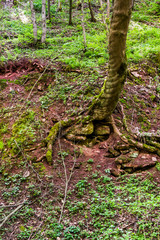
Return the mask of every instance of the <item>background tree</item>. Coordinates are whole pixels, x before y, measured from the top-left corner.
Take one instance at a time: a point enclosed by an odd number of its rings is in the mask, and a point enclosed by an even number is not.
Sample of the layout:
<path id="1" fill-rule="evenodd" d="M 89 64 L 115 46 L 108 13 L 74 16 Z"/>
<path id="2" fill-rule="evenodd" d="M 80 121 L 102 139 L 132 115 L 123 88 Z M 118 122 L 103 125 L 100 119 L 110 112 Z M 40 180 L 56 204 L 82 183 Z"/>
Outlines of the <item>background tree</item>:
<path id="1" fill-rule="evenodd" d="M 69 0 L 69 25 L 72 25 L 72 0 Z"/>
<path id="2" fill-rule="evenodd" d="M 34 41 L 36 44 L 37 40 L 37 25 L 36 20 L 34 7 L 33 2 L 33 0 L 30 0 L 31 15 L 32 20 L 33 28 Z"/>
<path id="3" fill-rule="evenodd" d="M 96 22 L 96 18 L 94 17 L 94 13 L 92 7 L 91 0 L 88 0 L 88 4 L 90 12 L 91 18 L 91 22 Z"/>
<path id="4" fill-rule="evenodd" d="M 50 8 L 50 0 L 48 0 L 48 20 L 51 21 L 51 17 Z"/>
<path id="5" fill-rule="evenodd" d="M 42 0 L 42 35 L 41 42 L 44 43 L 46 38 L 46 0 Z"/>

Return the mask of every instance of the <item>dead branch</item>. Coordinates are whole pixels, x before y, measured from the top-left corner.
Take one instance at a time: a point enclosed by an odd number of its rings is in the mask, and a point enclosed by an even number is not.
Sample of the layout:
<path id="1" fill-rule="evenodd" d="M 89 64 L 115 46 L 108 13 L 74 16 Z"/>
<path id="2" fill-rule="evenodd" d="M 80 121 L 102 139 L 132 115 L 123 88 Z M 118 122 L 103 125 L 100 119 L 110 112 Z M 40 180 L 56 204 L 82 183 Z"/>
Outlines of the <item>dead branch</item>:
<path id="1" fill-rule="evenodd" d="M 76 156 L 74 157 L 74 161 L 72 167 L 71 172 L 68 178 L 67 173 L 67 172 L 65 163 L 64 158 L 62 155 L 62 151 L 60 142 L 60 138 L 58 138 L 58 140 L 60 151 L 63 164 L 65 176 L 65 190 L 63 202 L 61 209 L 61 215 L 60 213 L 59 223 L 61 222 L 63 214 L 66 201 L 67 196 L 68 188 L 69 183 L 73 174 L 73 170 L 75 166 L 76 160 Z"/>
<path id="2" fill-rule="evenodd" d="M 2 228 L 2 227 L 8 220 L 11 216 L 15 214 L 15 212 L 16 212 L 23 206 L 25 202 L 24 203 L 20 205 L 15 209 L 13 209 L 15 210 L 11 212 L 3 221 L 0 225 L 0 228 Z"/>

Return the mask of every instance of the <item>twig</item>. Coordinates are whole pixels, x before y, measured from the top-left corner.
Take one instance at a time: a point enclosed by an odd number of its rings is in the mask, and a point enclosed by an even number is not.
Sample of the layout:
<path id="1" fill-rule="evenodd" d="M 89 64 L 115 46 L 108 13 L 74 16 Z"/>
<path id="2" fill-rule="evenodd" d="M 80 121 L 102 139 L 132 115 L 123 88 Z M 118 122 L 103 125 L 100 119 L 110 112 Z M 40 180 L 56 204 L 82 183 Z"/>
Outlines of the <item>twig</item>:
<path id="1" fill-rule="evenodd" d="M 17 207 L 18 206 L 26 203 L 28 201 L 23 201 L 25 202 L 13 205 L 8 205 L 0 206 L 0 210 L 2 208 L 4 208 Z"/>
<path id="2" fill-rule="evenodd" d="M 43 223 L 43 221 L 42 221 L 36 230 L 36 231 L 33 236 L 33 231 L 31 234 L 28 240 L 30 240 L 35 237 L 35 236 L 41 227 Z"/>
<path id="3" fill-rule="evenodd" d="M 20 205 L 15 209 L 13 209 L 15 210 L 11 212 L 3 221 L 0 225 L 0 228 L 2 228 L 2 227 L 13 214 L 14 216 L 14 213 L 18 211 L 24 204 L 24 203 Z"/>
<path id="4" fill-rule="evenodd" d="M 68 188 L 69 183 L 73 174 L 73 170 L 75 166 L 76 160 L 76 156 L 75 156 L 73 165 L 71 171 L 70 175 L 69 176 L 68 178 L 67 175 L 66 167 L 65 163 L 64 158 L 62 155 L 62 151 L 60 142 L 60 138 L 58 138 L 58 140 L 60 151 L 63 164 L 65 176 L 65 190 L 63 202 L 61 209 L 61 215 L 60 213 L 59 223 L 61 222 L 63 213 L 64 212 L 64 208 L 66 201 L 67 196 Z"/>

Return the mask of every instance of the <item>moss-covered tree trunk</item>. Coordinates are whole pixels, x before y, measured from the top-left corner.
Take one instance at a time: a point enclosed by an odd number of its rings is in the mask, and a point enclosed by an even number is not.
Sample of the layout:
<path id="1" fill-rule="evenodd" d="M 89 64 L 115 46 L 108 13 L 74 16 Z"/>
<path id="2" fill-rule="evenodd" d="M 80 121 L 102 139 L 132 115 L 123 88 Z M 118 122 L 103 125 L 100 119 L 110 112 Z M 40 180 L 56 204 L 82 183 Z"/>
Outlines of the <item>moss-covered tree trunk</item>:
<path id="1" fill-rule="evenodd" d="M 105 80 L 99 96 L 94 99 L 89 111 L 89 115 L 90 114 L 94 120 L 99 120 L 108 119 L 111 115 L 115 108 L 118 102 L 119 96 L 123 87 L 126 77 L 127 70 L 126 55 L 125 51 L 126 49 L 126 41 L 128 29 L 129 24 L 131 15 L 132 7 L 132 0 L 114 0 L 114 6 L 113 13 L 111 21 L 109 37 L 109 69 L 108 76 Z"/>
<path id="2" fill-rule="evenodd" d="M 79 117 L 75 120 L 61 121 L 55 124 L 50 131 L 49 135 L 46 139 L 48 151 L 47 150 L 46 156 L 48 163 L 52 164 L 52 146 L 56 139 L 57 135 L 61 128 L 67 128 L 71 126 L 66 132 L 66 138 L 70 140 L 75 140 L 87 142 L 87 137 L 98 135 L 100 130 L 97 128 L 99 123 L 97 122 L 104 120 L 109 122 L 111 115 L 115 108 L 118 102 L 119 96 L 123 87 L 124 83 L 126 79 L 127 67 L 125 49 L 126 51 L 126 41 L 129 23 L 131 15 L 132 7 L 132 0 L 114 0 L 114 8 L 110 26 L 109 41 L 109 69 L 108 76 L 105 80 L 101 92 L 93 101 L 85 117 Z M 110 131 L 104 126 L 105 133 L 99 135 L 110 134 Z M 82 15 L 83 17 L 83 4 L 84 0 L 82 0 Z M 86 48 L 86 41 L 84 36 L 84 43 Z M 84 20 L 82 17 L 82 23 L 84 24 Z M 100 126 L 103 125 L 101 121 Z"/>

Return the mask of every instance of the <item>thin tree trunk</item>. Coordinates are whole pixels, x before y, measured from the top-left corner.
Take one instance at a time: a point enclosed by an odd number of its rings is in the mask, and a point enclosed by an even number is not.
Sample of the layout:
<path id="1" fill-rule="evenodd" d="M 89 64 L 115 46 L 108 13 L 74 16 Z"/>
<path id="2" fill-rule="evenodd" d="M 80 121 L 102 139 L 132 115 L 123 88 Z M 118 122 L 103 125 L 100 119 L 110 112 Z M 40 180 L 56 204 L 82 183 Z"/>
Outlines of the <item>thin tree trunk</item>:
<path id="1" fill-rule="evenodd" d="M 51 23 L 51 21 L 50 8 L 50 0 L 48 0 L 48 18 Z"/>
<path id="2" fill-rule="evenodd" d="M 61 0 L 58 0 L 58 7 L 57 11 L 62 11 L 62 7 Z"/>
<path id="3" fill-rule="evenodd" d="M 105 20 L 104 9 L 102 0 L 99 0 L 101 9 L 102 19 L 102 21 L 105 25 L 106 21 Z"/>
<path id="4" fill-rule="evenodd" d="M 109 20 L 110 12 L 110 2 L 111 1 L 107 0 L 107 17 Z"/>
<path id="5" fill-rule="evenodd" d="M 42 35 L 41 42 L 44 43 L 46 39 L 46 0 L 42 0 Z"/>
<path id="6" fill-rule="evenodd" d="M 33 32 L 35 44 L 37 41 L 37 26 L 35 14 L 33 2 L 33 0 L 30 0 L 31 15 L 33 27 Z"/>
<path id="7" fill-rule="evenodd" d="M 123 87 L 124 83 L 126 79 L 127 70 L 126 53 L 125 55 L 126 43 L 127 33 L 131 15 L 132 7 L 132 0 L 115 0 L 114 5 L 113 13 L 111 21 L 110 31 L 109 38 L 109 69 L 108 76 L 105 80 L 99 96 L 93 100 L 92 104 L 90 108 L 90 114 L 94 120 L 102 120 L 110 118 L 110 117 L 116 106 L 118 102 L 119 96 Z"/>
<path id="8" fill-rule="evenodd" d="M 91 22 L 96 22 L 96 20 L 94 16 L 93 10 L 92 9 L 91 0 L 88 0 L 88 3 L 91 17 Z"/>
<path id="9" fill-rule="evenodd" d="M 134 10 L 134 8 L 135 0 L 132 0 L 132 10 Z"/>
<path id="10" fill-rule="evenodd" d="M 72 25 L 72 0 L 69 0 L 69 25 Z"/>
<path id="11" fill-rule="evenodd" d="M 84 15 L 84 0 L 82 0 L 81 5 L 81 21 L 83 32 L 84 46 L 84 51 L 86 51 L 86 46 L 87 48 L 86 41 L 86 33 L 85 28 Z"/>

